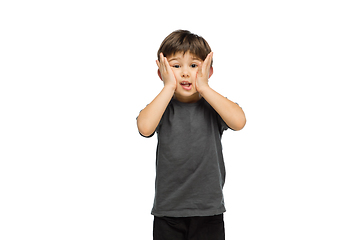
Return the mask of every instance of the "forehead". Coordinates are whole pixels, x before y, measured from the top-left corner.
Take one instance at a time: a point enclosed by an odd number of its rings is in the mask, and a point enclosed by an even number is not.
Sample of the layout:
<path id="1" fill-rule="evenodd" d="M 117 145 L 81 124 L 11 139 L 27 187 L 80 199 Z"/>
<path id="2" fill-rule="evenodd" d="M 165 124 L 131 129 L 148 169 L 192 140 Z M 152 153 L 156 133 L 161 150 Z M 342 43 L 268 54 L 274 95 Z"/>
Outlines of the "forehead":
<path id="1" fill-rule="evenodd" d="M 203 61 L 200 58 L 195 55 L 191 53 L 189 52 L 191 51 L 186 51 L 188 52 L 183 53 L 185 52 L 177 52 L 174 54 L 167 57 L 169 61 L 176 60 L 184 60 L 182 61 L 190 60 L 190 61 L 194 60 Z"/>

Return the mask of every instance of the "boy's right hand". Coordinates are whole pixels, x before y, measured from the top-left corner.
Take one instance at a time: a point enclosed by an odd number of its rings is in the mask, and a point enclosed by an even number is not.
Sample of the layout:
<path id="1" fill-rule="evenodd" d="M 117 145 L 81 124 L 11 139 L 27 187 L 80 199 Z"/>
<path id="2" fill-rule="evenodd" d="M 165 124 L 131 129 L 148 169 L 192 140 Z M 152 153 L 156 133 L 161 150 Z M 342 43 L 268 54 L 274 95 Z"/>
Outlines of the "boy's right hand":
<path id="1" fill-rule="evenodd" d="M 159 69 L 158 72 L 159 76 L 164 83 L 164 86 L 168 86 L 172 88 L 175 91 L 177 87 L 177 83 L 176 78 L 168 62 L 166 56 L 165 58 L 161 52 L 160 54 L 160 63 L 157 59 L 156 62 L 156 63 Z"/>

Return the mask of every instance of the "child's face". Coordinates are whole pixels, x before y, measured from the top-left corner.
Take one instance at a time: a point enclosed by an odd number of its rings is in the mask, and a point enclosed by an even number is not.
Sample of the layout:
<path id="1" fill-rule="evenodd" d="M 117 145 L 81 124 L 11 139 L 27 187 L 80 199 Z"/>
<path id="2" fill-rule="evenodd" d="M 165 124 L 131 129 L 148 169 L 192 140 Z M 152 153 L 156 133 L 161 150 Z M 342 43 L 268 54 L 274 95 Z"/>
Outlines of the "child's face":
<path id="1" fill-rule="evenodd" d="M 175 54 L 167 57 L 169 63 L 172 69 L 174 74 L 177 81 L 177 87 L 175 93 L 175 97 L 180 101 L 187 102 L 198 101 L 201 97 L 197 91 L 195 86 L 195 82 L 197 75 L 198 67 L 201 62 L 201 65 L 204 61 L 197 57 L 192 54 L 189 51 L 184 54 L 181 52 Z"/>

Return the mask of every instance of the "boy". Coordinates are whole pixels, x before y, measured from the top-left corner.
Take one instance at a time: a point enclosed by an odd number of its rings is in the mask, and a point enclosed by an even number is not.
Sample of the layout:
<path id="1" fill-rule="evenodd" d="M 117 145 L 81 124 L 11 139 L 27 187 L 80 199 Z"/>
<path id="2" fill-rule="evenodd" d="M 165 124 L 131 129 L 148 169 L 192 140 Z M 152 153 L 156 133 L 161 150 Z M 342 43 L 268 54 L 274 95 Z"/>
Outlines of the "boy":
<path id="1" fill-rule="evenodd" d="M 223 131 L 229 128 L 239 130 L 243 128 L 246 121 L 244 113 L 239 106 L 213 90 L 208 84 L 208 80 L 213 73 L 212 60 L 213 54 L 206 40 L 201 37 L 184 30 L 179 30 L 170 34 L 162 43 L 158 51 L 158 74 L 164 85 L 162 91 L 140 113 L 137 119 L 137 125 L 140 134 L 145 137 L 151 137 L 156 131 L 158 138 L 158 144 L 156 154 L 156 166 L 155 197 L 152 212 L 154 219 L 153 240 L 160 240 L 212 240 L 220 240 L 225 239 L 223 216 L 225 210 L 222 190 L 224 185 L 225 177 L 225 169 L 222 152 L 221 139 Z"/>

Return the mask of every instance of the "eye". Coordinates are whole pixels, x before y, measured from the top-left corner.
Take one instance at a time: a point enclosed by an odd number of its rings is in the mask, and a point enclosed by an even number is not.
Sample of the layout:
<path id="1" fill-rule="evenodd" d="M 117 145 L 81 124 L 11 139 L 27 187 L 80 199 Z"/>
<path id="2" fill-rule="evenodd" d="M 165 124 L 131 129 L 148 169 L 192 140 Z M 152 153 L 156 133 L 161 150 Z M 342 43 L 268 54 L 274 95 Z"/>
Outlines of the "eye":
<path id="1" fill-rule="evenodd" d="M 180 68 L 180 65 L 174 64 L 176 65 L 173 65 L 174 68 Z"/>
<path id="2" fill-rule="evenodd" d="M 191 64 L 191 68 L 196 68 L 197 66 L 197 64 Z"/>

